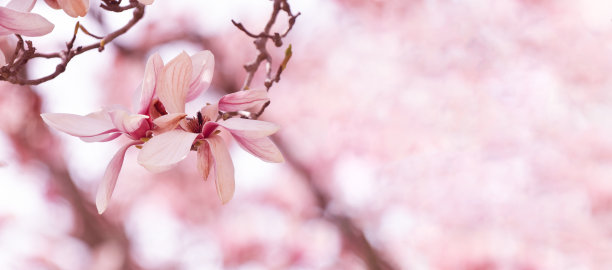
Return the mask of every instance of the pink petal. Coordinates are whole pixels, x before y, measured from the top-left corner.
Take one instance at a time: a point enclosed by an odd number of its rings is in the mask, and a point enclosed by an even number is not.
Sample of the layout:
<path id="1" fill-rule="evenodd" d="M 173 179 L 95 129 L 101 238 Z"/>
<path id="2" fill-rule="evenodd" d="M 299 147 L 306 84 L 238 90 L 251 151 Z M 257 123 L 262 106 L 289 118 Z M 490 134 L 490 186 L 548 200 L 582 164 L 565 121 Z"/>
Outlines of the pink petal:
<path id="1" fill-rule="evenodd" d="M 218 111 L 218 106 L 215 104 L 209 104 L 202 108 L 201 111 L 200 111 L 203 117 L 204 121 L 215 121 L 218 117 L 219 116 Z"/>
<path id="2" fill-rule="evenodd" d="M 269 162 L 280 163 L 284 161 L 283 155 L 272 141 L 270 138 L 266 137 L 254 139 L 247 138 L 241 137 L 233 137 L 243 149 L 264 161 Z"/>
<path id="3" fill-rule="evenodd" d="M 140 114 L 148 115 L 148 111 L 151 103 L 153 99 L 155 92 L 157 77 L 163 67 L 163 61 L 159 54 L 155 53 L 149 57 L 145 68 L 145 72 L 142 84 L 141 94 L 138 112 Z"/>
<path id="4" fill-rule="evenodd" d="M 45 1 L 51 8 L 55 9 L 59 9 L 62 7 L 60 7 L 58 2 L 56 1 L 58 0 L 45 0 Z M 20 0 L 16 0 L 18 1 Z"/>
<path id="5" fill-rule="evenodd" d="M 120 136 L 123 133 L 115 132 L 113 133 L 105 133 L 100 135 L 85 137 L 79 137 L 82 141 L 87 142 L 104 142 L 112 140 Z M 104 110 L 100 110 L 86 115 L 86 117 L 89 117 L 99 119 L 103 121 L 111 121 L 111 119 L 108 112 Z"/>
<path id="6" fill-rule="evenodd" d="M 214 170 L 210 172 L 215 179 L 218 195 L 222 202 L 224 204 L 230 201 L 233 196 L 235 188 L 234 175 L 234 167 L 228 149 L 220 136 L 215 135 L 204 140 L 208 143 L 214 162 Z"/>
<path id="7" fill-rule="evenodd" d="M 134 139 L 140 139 L 148 129 L 148 123 L 145 119 L 149 118 L 148 116 L 139 114 L 131 114 L 124 110 L 119 109 L 117 110 L 113 110 L 108 113 L 115 127 L 120 131 L 125 133 L 129 135 Z"/>
<path id="8" fill-rule="evenodd" d="M 255 106 L 263 104 L 269 100 L 266 90 L 245 90 L 241 91 L 238 91 L 224 96 L 220 99 L 219 104 L 219 109 L 223 111 L 228 111 L 232 112 L 246 110 Z"/>
<path id="9" fill-rule="evenodd" d="M 0 7 L 0 35 L 19 34 L 26 36 L 41 36 L 50 33 L 55 26 L 43 17 L 37 14 L 27 12 L 23 12 L 4 7 Z"/>
<path id="10" fill-rule="evenodd" d="M 110 120 L 105 120 L 90 116 L 84 116 L 62 113 L 48 113 L 44 114 L 40 114 L 45 123 L 58 130 L 73 136 L 84 137 L 88 137 L 115 132 L 119 131 L 114 126 Z"/>
<path id="11" fill-rule="evenodd" d="M 184 52 L 182 52 L 165 66 L 164 67 L 160 79 L 160 86 L 158 90 L 158 95 L 160 100 L 168 113 L 185 113 L 185 99 L 188 89 L 192 71 L 192 64 L 188 55 Z"/>
<path id="12" fill-rule="evenodd" d="M 184 119 L 187 115 L 188 114 L 182 113 L 171 113 L 159 117 L 154 120 L 153 123 L 158 127 L 154 130 L 159 133 L 160 133 L 175 129 L 179 124 L 180 121 Z"/>
<path id="13" fill-rule="evenodd" d="M 207 90 L 212 80 L 214 69 L 214 56 L 210 51 L 206 50 L 205 51 L 201 51 L 191 56 L 191 60 L 193 65 L 193 70 L 188 92 L 186 97 L 186 101 L 190 101 L 196 98 L 203 92 Z"/>
<path id="14" fill-rule="evenodd" d="M 33 8 L 35 4 L 36 0 L 11 0 L 6 6 L 7 8 L 12 9 L 16 11 L 26 12 L 30 12 Z"/>
<path id="15" fill-rule="evenodd" d="M 137 1 L 144 5 L 150 5 L 155 1 L 153 0 L 139 0 Z"/>
<path id="16" fill-rule="evenodd" d="M 217 128 L 220 125 L 216 122 L 212 122 L 210 121 L 205 123 L 202 129 L 202 131 L 201 133 L 205 139 L 206 138 L 209 137 Z"/>
<path id="17" fill-rule="evenodd" d="M 198 148 L 197 155 L 197 167 L 200 174 L 205 181 L 209 176 L 210 170 L 211 172 L 210 167 L 214 164 L 214 160 L 211 153 L 208 143 L 204 143 Z"/>
<path id="18" fill-rule="evenodd" d="M 7 64 L 6 61 L 6 57 L 5 59 L 4 53 L 1 53 L 0 51 L 0 67 L 5 65 Z"/>
<path id="19" fill-rule="evenodd" d="M 250 138 L 260 138 L 268 136 L 278 131 L 279 127 L 275 124 L 269 122 L 263 121 L 246 119 L 238 118 L 231 118 L 224 121 L 218 122 L 218 124 L 227 129 L 234 136 Z"/>
<path id="20" fill-rule="evenodd" d="M 98 189 L 96 197 L 96 206 L 99 214 L 102 214 L 106 209 L 115 187 L 118 176 L 121 169 L 124 158 L 126 152 L 129 147 L 136 144 L 142 143 L 138 141 L 133 141 L 121 147 L 113 157 L 109 163 L 106 169 L 105 173 L 101 182 Z"/>
<path id="21" fill-rule="evenodd" d="M 107 134 L 103 134 L 95 136 L 85 137 L 79 137 L 82 141 L 87 142 L 105 142 L 110 141 L 120 136 L 123 133 L 109 133 Z"/>
<path id="22" fill-rule="evenodd" d="M 180 130 L 173 130 L 155 136 L 145 143 L 138 156 L 138 163 L 147 169 L 152 172 L 161 172 L 169 169 L 177 163 L 185 158 L 190 151 L 193 142 L 198 135 L 199 134 L 187 132 Z"/>
<path id="23" fill-rule="evenodd" d="M 76 17 L 80 16 L 82 17 L 86 15 L 88 11 L 89 7 L 89 0 L 57 0 L 58 3 L 66 13 L 67 14 L 72 17 Z"/>

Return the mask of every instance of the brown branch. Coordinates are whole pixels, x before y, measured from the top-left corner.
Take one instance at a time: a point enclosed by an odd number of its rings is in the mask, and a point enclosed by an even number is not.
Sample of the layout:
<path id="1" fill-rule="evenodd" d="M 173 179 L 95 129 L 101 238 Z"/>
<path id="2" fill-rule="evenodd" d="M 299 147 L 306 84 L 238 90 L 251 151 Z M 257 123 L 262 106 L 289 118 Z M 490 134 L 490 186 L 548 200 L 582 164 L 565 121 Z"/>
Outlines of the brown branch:
<path id="1" fill-rule="evenodd" d="M 19 40 L 15 52 L 14 61 L 0 69 L 0 80 L 22 85 L 37 85 L 55 78 L 65 71 L 68 64 L 74 57 L 90 50 L 96 49 L 100 52 L 104 50 L 106 44 L 110 43 L 115 39 L 128 31 L 142 19 L 144 15 L 145 7 L 135 0 L 131 0 L 129 6 L 118 6 L 122 1 L 103 0 L 102 8 L 115 12 L 121 12 L 130 9 L 134 9 L 132 18 L 127 24 L 113 32 L 103 37 L 92 34 L 78 23 L 75 26 L 75 31 L 71 39 L 66 45 L 66 50 L 54 53 L 35 53 L 36 49 L 32 45 L 31 41 L 26 41 L 27 47 L 23 46 L 23 39 L 17 34 Z M 42 58 L 49 59 L 56 58 L 61 59 L 54 72 L 50 74 L 37 79 L 28 79 L 20 77 L 20 71 L 24 68 L 28 61 L 35 58 Z M 86 46 L 80 46 L 73 48 L 78 31 L 79 30 L 92 37 L 100 39 L 100 41 Z"/>
<path id="2" fill-rule="evenodd" d="M 265 84 L 267 91 L 272 86 L 273 82 L 278 82 L 280 79 L 280 72 L 277 72 L 278 80 L 272 77 L 272 58 L 266 47 L 268 40 L 271 39 L 276 47 L 280 47 L 283 45 L 282 38 L 286 37 L 289 32 L 293 27 L 300 12 L 294 15 L 287 0 L 274 0 L 272 13 L 262 32 L 256 35 L 249 31 L 241 24 L 232 20 L 232 23 L 240 30 L 250 37 L 255 38 L 254 43 L 258 53 L 253 61 L 243 66 L 247 72 L 247 76 L 242 87 L 243 90 L 248 90 L 251 86 L 252 81 L 261 64 L 265 61 L 266 63 L 266 76 L 267 78 Z M 289 17 L 289 23 L 287 28 L 282 35 L 278 32 L 271 34 L 272 27 L 275 23 L 278 16 L 281 11 L 284 11 Z M 286 62 L 284 64 L 286 67 Z"/>

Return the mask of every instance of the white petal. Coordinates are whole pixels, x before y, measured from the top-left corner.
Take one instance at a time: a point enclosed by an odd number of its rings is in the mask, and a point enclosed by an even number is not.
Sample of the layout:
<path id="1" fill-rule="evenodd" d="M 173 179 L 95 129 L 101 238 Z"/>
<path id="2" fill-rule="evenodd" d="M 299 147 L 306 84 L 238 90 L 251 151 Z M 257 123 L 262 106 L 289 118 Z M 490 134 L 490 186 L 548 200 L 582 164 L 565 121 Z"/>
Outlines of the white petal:
<path id="1" fill-rule="evenodd" d="M 224 204 L 230 201 L 233 196 L 235 188 L 234 173 L 234 167 L 228 150 L 222 138 L 218 135 L 214 135 L 205 140 L 208 144 L 214 160 L 214 171 L 209 172 L 214 174 L 218 195 L 222 202 Z"/>
<path id="2" fill-rule="evenodd" d="M 58 130 L 73 136 L 84 137 L 89 137 L 118 131 L 114 126 L 110 120 L 104 120 L 96 117 L 84 116 L 62 113 L 47 113 L 45 114 L 41 114 L 42 119 L 50 126 Z"/>
<path id="3" fill-rule="evenodd" d="M 161 172 L 169 169 L 177 163 L 185 158 L 190 151 L 193 142 L 198 135 L 199 134 L 187 132 L 180 130 L 173 130 L 155 136 L 145 143 L 138 156 L 138 163 L 147 169 L 152 172 Z"/>
<path id="4" fill-rule="evenodd" d="M 105 173 L 101 182 L 98 189 L 96 197 L 96 206 L 99 214 L 102 214 L 106 209 L 115 187 L 118 177 L 119 173 L 121 169 L 124 158 L 126 152 L 129 147 L 136 144 L 142 143 L 138 141 L 133 141 L 121 147 L 113 157 L 109 163 L 106 169 Z"/>

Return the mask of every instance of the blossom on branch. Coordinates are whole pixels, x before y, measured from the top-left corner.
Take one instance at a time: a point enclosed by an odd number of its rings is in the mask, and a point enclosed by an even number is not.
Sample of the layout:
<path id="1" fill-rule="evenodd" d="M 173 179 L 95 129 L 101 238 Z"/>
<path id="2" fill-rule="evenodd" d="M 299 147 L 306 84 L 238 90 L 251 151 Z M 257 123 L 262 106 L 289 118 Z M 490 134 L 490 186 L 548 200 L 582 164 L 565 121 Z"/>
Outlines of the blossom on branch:
<path id="1" fill-rule="evenodd" d="M 234 189 L 234 167 L 227 147 L 223 139 L 219 134 L 223 132 L 229 133 L 243 149 L 265 161 L 272 162 L 283 162 L 283 156 L 268 136 L 276 132 L 279 128 L 274 124 L 262 121 L 238 118 L 232 118 L 222 121 L 216 121 L 219 117 L 219 108 L 225 108 L 233 105 L 235 110 L 244 110 L 267 100 L 267 96 L 262 96 L 263 92 L 253 90 L 246 95 L 244 91 L 237 94 L 231 94 L 221 99 L 218 105 L 208 105 L 202 108 L 194 118 L 185 118 L 173 123 L 172 130 L 153 137 L 145 144 L 138 156 L 138 162 L 144 167 L 153 172 L 161 172 L 169 169 L 185 158 L 191 150 L 197 150 L 198 168 L 204 180 L 211 179 L 215 181 L 218 195 L 222 202 L 226 203 L 233 197 Z M 191 60 L 185 53 L 181 53 L 164 67 L 159 82 L 160 86 L 158 94 L 167 112 L 166 116 L 179 115 L 184 115 L 186 98 L 191 90 L 187 83 L 193 75 Z"/>
<path id="2" fill-rule="evenodd" d="M 144 167 L 153 172 L 160 172 L 171 168 L 187 156 L 190 151 L 198 151 L 198 168 L 204 179 L 214 179 L 220 199 L 224 204 L 232 198 L 234 190 L 234 168 L 228 149 L 220 133 L 224 132 L 230 134 L 243 149 L 265 161 L 272 162 L 283 162 L 283 156 L 268 136 L 276 132 L 278 128 L 275 124 L 256 120 L 220 117 L 219 108 L 227 112 L 246 110 L 269 100 L 265 90 L 256 90 L 242 91 L 224 96 L 217 104 L 204 106 L 194 118 L 188 118 L 185 112 L 185 104 L 197 97 L 210 86 L 214 67 L 214 56 L 208 51 L 202 51 L 190 56 L 183 52 L 165 65 L 158 54 L 152 55 L 147 62 L 138 100 L 134 113 L 116 106 L 104 108 L 100 111 L 83 116 L 63 113 L 48 113 L 40 115 L 46 123 L 58 130 L 77 137 L 87 142 L 101 142 L 113 140 L 123 134 L 131 140 L 120 148 L 110 162 L 100 184 L 96 198 L 96 204 L 99 213 L 104 212 L 112 195 L 127 149 L 132 146 L 142 148 L 138 156 L 138 162 Z"/>
<path id="3" fill-rule="evenodd" d="M 72 17 L 84 17 L 87 13 L 89 9 L 89 0 L 45 0 L 46 3 L 51 7 L 55 9 L 63 9 L 65 13 Z"/>
<path id="4" fill-rule="evenodd" d="M 0 35 L 20 34 L 26 36 L 41 36 L 49 33 L 53 30 L 54 25 L 46 19 L 40 15 L 29 12 L 34 8 L 35 0 L 12 0 L 4 7 L 0 7 Z"/>

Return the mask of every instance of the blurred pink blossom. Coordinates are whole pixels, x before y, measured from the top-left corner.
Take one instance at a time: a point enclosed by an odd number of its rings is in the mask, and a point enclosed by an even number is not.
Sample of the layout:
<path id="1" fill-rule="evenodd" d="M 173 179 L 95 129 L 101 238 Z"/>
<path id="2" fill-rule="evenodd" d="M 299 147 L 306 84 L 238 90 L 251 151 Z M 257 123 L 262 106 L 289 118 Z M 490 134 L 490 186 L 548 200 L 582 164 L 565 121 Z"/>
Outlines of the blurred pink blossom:
<path id="1" fill-rule="evenodd" d="M 30 13 L 35 4 L 35 0 L 12 0 L 4 7 L 0 7 L 0 35 L 20 34 L 26 36 L 40 36 L 48 34 L 53 30 L 54 26 L 53 24 L 43 17 L 37 14 Z M 4 57 L 2 57 L 2 62 L 4 62 Z"/>
<path id="2" fill-rule="evenodd" d="M 55 9 L 64 9 L 65 13 L 72 17 L 84 17 L 87 13 L 89 9 L 89 0 L 45 0 L 46 3 L 51 7 Z"/>

